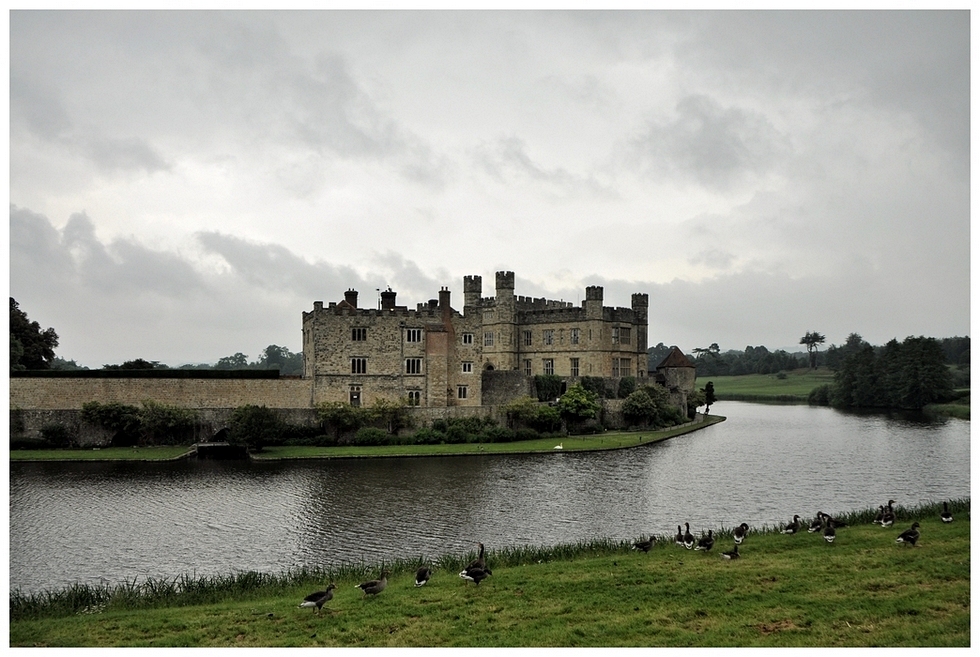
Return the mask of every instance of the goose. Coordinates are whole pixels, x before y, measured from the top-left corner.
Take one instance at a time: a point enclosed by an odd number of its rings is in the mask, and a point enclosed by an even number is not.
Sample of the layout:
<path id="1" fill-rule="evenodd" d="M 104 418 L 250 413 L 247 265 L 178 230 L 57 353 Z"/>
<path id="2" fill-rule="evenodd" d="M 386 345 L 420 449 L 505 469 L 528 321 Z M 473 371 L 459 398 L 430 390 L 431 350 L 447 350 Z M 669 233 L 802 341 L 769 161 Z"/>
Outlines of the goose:
<path id="1" fill-rule="evenodd" d="M 484 543 L 479 543 L 479 552 L 477 558 L 469 563 L 464 570 L 464 572 L 477 568 L 482 569 L 486 568 Z"/>
<path id="2" fill-rule="evenodd" d="M 872 524 L 880 524 L 882 521 L 884 513 L 884 507 L 879 505 L 878 511 L 875 517 L 872 522 Z"/>
<path id="3" fill-rule="evenodd" d="M 693 549 L 695 542 L 694 536 L 690 533 L 689 528 L 689 523 L 685 523 L 685 533 L 683 539 L 684 547 L 687 549 Z"/>
<path id="4" fill-rule="evenodd" d="M 920 526 L 918 522 L 914 522 L 911 528 L 900 534 L 896 540 L 897 543 L 901 543 L 912 546 L 914 547 L 920 536 L 919 527 Z"/>
<path id="5" fill-rule="evenodd" d="M 943 511 L 941 514 L 941 519 L 943 523 L 951 523 L 953 520 L 953 516 L 949 511 L 947 502 L 943 501 Z"/>
<path id="6" fill-rule="evenodd" d="M 645 552 L 649 552 L 654 544 L 654 536 L 651 536 L 649 540 L 643 540 L 633 543 L 632 549 L 639 550 Z"/>
<path id="7" fill-rule="evenodd" d="M 740 558 L 738 550 L 738 546 L 736 543 L 731 551 L 727 551 L 722 553 L 722 558 L 732 560 Z"/>
<path id="8" fill-rule="evenodd" d="M 714 544 L 714 540 L 712 530 L 709 530 L 708 535 L 700 539 L 694 549 L 699 550 L 710 551 Z"/>
<path id="9" fill-rule="evenodd" d="M 889 500 L 882 517 L 881 526 L 884 527 L 889 527 L 893 525 L 895 520 L 895 516 L 893 507 L 892 505 L 896 502 L 893 500 Z"/>
<path id="10" fill-rule="evenodd" d="M 420 587 L 426 584 L 429 579 L 431 575 L 431 569 L 427 567 L 421 567 L 416 571 L 415 582 L 415 586 Z"/>
<path id="11" fill-rule="evenodd" d="M 492 571 L 488 568 L 474 567 L 460 572 L 459 576 L 464 579 L 473 582 L 477 585 L 488 576 L 492 575 Z"/>
<path id="12" fill-rule="evenodd" d="M 303 602 L 297 606 L 300 608 L 311 607 L 315 610 L 313 613 L 318 614 L 322 608 L 322 605 L 333 598 L 333 591 L 336 587 L 334 583 L 330 583 L 326 589 L 312 593 L 305 597 Z"/>
<path id="13" fill-rule="evenodd" d="M 747 534 L 748 526 L 745 522 L 736 527 L 733 533 L 734 540 L 736 545 L 742 543 Z"/>
<path id="14" fill-rule="evenodd" d="M 563 448 L 563 443 L 560 443 L 552 448 L 555 450 L 562 450 Z"/>
<path id="15" fill-rule="evenodd" d="M 847 522 L 833 517 L 827 514 L 823 514 L 826 519 L 836 528 L 848 527 Z"/>
<path id="16" fill-rule="evenodd" d="M 681 529 L 681 525 L 677 525 L 677 533 L 675 537 L 675 544 L 682 546 L 684 545 L 684 535 Z"/>
<path id="17" fill-rule="evenodd" d="M 798 532 L 800 528 L 799 517 L 798 515 L 794 515 L 793 521 L 787 525 L 780 533 L 787 534 L 794 534 Z"/>
<path id="18" fill-rule="evenodd" d="M 387 575 L 390 574 L 388 570 L 383 570 L 380 579 L 367 581 L 355 586 L 355 588 L 359 588 L 363 590 L 365 595 L 377 595 L 385 589 L 387 585 Z"/>
<path id="19" fill-rule="evenodd" d="M 820 530 L 823 525 L 823 519 L 825 515 L 823 512 L 818 512 L 816 516 L 809 525 L 808 529 L 808 533 L 815 533 L 816 531 Z"/>
<path id="20" fill-rule="evenodd" d="M 834 542 L 836 535 L 836 531 L 831 516 L 824 516 L 825 523 L 825 527 L 823 531 L 823 536 L 826 542 L 829 544 Z"/>

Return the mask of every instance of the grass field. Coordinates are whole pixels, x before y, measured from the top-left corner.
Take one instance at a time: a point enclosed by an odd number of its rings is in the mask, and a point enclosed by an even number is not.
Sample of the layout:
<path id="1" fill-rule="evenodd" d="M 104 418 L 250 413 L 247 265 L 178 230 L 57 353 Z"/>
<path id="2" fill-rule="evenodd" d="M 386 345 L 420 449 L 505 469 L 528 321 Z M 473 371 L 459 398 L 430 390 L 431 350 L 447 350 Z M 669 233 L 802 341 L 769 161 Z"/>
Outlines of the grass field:
<path id="1" fill-rule="evenodd" d="M 11 461 L 28 461 L 89 460 L 93 461 L 108 460 L 167 460 L 179 458 L 187 454 L 190 450 L 190 446 L 153 446 L 149 447 L 110 447 L 91 449 L 47 449 L 41 450 L 29 449 L 9 451 L 9 457 Z"/>
<path id="2" fill-rule="evenodd" d="M 713 383 L 716 396 L 719 400 L 740 401 L 790 401 L 805 402 L 811 390 L 821 385 L 833 383 L 834 373 L 824 367 L 816 370 L 800 369 L 787 372 L 782 380 L 775 374 L 767 375 L 757 374 L 730 376 L 699 377 L 696 383 L 697 388 L 703 388 L 709 380 Z"/>
<path id="3" fill-rule="evenodd" d="M 827 545 L 820 534 L 781 535 L 770 528 L 754 528 L 741 546 L 739 561 L 722 560 L 720 553 L 732 547 L 730 530 L 722 530 L 711 552 L 687 551 L 663 536 L 648 554 L 630 550 L 628 542 L 501 551 L 488 550 L 487 561 L 494 574 L 477 587 L 455 574 L 472 554 L 441 561 L 426 587 L 413 587 L 411 561 L 393 569 L 387 589 L 376 597 L 364 598 L 350 572 L 323 574 L 323 579 L 277 580 L 273 585 L 214 592 L 208 601 L 200 601 L 200 591 L 186 594 L 189 602 L 165 593 L 137 598 L 126 596 L 72 610 L 32 607 L 19 598 L 11 603 L 10 644 L 14 646 L 490 646 L 534 647 L 553 646 L 970 646 L 970 500 L 953 503 L 954 523 L 939 522 L 941 504 L 901 511 L 893 529 L 870 524 L 871 510 L 844 516 L 851 526 L 839 529 L 836 541 Z M 320 616 L 297 606 L 307 592 L 324 587 L 328 578 L 338 584 L 334 599 L 326 604 Z M 916 548 L 897 544 L 894 538 L 914 520 L 920 520 L 922 536 Z"/>

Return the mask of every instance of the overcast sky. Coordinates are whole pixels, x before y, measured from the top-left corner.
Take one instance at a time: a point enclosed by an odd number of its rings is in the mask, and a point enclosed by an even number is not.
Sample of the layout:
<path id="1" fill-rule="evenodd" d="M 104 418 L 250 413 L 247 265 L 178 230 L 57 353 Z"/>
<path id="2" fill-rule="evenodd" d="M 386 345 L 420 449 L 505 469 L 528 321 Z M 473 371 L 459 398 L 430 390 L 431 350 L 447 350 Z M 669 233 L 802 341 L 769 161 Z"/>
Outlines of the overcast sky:
<path id="1" fill-rule="evenodd" d="M 362 306 L 375 307 L 378 288 L 392 286 L 400 304 L 414 307 L 447 286 L 461 311 L 463 275 L 482 274 L 484 296 L 493 296 L 495 270 L 515 271 L 518 294 L 581 302 L 586 285 L 604 285 L 605 305 L 628 306 L 633 292 L 650 294 L 650 344 L 744 349 L 747 345 L 797 349 L 803 333 L 816 330 L 838 345 L 853 331 L 875 344 L 914 335 L 970 334 L 970 25 L 968 12 L 105 12 L 15 11 L 10 16 L 10 292 L 30 318 L 60 335 L 57 356 L 94 368 L 139 357 L 176 366 L 243 352 L 253 360 L 270 343 L 301 351 L 301 313 L 356 288 Z"/>

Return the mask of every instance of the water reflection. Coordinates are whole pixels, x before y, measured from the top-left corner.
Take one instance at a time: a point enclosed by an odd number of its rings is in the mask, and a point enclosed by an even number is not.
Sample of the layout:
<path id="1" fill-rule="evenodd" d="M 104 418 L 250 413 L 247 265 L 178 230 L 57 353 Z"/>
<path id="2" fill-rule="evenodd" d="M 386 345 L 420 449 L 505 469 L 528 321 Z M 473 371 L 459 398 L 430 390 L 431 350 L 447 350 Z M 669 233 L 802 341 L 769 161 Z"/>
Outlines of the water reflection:
<path id="1" fill-rule="evenodd" d="M 472 551 L 479 540 L 491 547 L 555 544 L 601 537 L 630 539 L 651 533 L 672 534 L 679 523 L 690 522 L 693 532 L 739 524 L 772 525 L 821 510 L 840 511 L 875 506 L 891 498 L 904 505 L 969 496 L 969 423 L 957 420 L 929 424 L 916 417 L 840 413 L 829 409 L 726 402 L 713 407 L 727 422 L 662 443 L 628 450 L 585 454 L 558 452 L 536 456 L 475 456 L 274 463 L 211 461 L 146 464 L 115 463 L 11 464 L 10 587 L 31 590 L 61 587 L 75 581 L 90 583 L 250 570 L 275 572 L 304 565 L 328 565 Z"/>

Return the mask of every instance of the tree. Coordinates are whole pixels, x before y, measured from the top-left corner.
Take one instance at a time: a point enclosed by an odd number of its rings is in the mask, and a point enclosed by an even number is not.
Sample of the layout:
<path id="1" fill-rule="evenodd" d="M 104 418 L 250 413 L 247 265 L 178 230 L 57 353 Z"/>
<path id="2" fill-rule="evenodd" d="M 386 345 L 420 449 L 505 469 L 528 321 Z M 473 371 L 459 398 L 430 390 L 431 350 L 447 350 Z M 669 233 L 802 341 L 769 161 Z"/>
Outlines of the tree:
<path id="1" fill-rule="evenodd" d="M 705 415 L 707 415 L 709 411 L 710 407 L 716 401 L 715 390 L 714 392 L 713 382 L 709 381 L 703 389 L 704 395 L 705 411 Z"/>
<path id="2" fill-rule="evenodd" d="M 117 364 L 111 365 L 107 364 L 103 365 L 103 370 L 141 370 L 164 369 L 169 369 L 167 365 L 162 364 L 158 361 L 148 361 L 138 357 L 137 359 L 126 361 L 121 364 Z"/>
<path id="3" fill-rule="evenodd" d="M 11 370 L 45 370 L 50 368 L 54 358 L 54 350 L 58 345 L 58 336 L 53 328 L 42 330 L 38 322 L 29 320 L 27 314 L 19 308 L 18 304 L 14 298 L 10 296 L 10 364 Z"/>
<path id="4" fill-rule="evenodd" d="M 581 384 L 577 383 L 572 386 L 559 398 L 557 406 L 559 412 L 566 421 L 577 422 L 596 418 L 601 408 L 601 403 L 597 394 L 584 388 Z"/>
<path id="5" fill-rule="evenodd" d="M 806 345 L 807 351 L 809 355 L 810 367 L 812 369 L 816 369 L 817 365 L 817 357 L 818 351 L 817 347 L 825 342 L 825 336 L 817 332 L 812 332 L 808 331 L 800 340 L 800 344 Z"/>
<path id="6" fill-rule="evenodd" d="M 238 352 L 232 356 L 228 356 L 220 358 L 215 365 L 213 369 L 224 370 L 235 370 L 248 368 L 248 358 L 244 353 Z"/>

